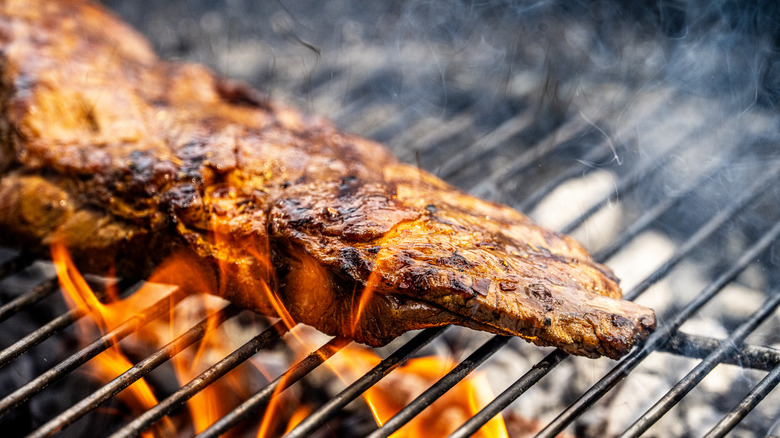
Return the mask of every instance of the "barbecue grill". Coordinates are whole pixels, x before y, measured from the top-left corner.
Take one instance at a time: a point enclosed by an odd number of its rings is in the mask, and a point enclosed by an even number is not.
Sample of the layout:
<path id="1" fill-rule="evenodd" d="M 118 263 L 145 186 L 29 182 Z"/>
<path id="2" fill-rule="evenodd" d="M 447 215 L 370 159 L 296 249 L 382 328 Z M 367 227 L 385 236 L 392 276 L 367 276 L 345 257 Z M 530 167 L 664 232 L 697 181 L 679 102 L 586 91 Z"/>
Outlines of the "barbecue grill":
<path id="1" fill-rule="evenodd" d="M 371 422 L 349 426 L 357 436 L 389 437 L 476 369 L 495 370 L 522 354 L 534 360 L 524 369 L 507 368 L 489 379 L 498 395 L 451 435 L 469 437 L 496 415 L 550 398 L 551 379 L 570 383 L 548 404 L 539 436 L 552 437 L 563 431 L 582 435 L 621 434 L 635 437 L 647 431 L 662 435 L 777 434 L 777 394 L 770 394 L 780 381 L 780 340 L 775 329 L 780 321 L 780 236 L 778 122 L 772 68 L 776 65 L 780 30 L 760 21 L 743 28 L 742 17 L 757 19 L 772 11 L 733 12 L 726 3 L 709 6 L 669 2 L 643 7 L 603 2 L 587 7 L 546 2 L 486 5 L 415 2 L 357 7 L 334 2 L 309 10 L 298 4 L 262 5 L 238 1 L 221 4 L 189 2 L 160 7 L 154 2 L 107 2 L 150 37 L 164 57 L 185 57 L 254 83 L 271 95 L 333 119 L 341 128 L 382 141 L 405 160 L 421 166 L 472 193 L 517 207 L 542 223 L 582 239 L 598 260 L 613 266 L 624 279 L 625 299 L 641 301 L 657 310 L 658 330 L 621 361 L 577 359 L 560 351 L 535 347 L 504 336 L 488 336 L 449 326 L 410 333 L 378 351 L 381 363 L 332 395 L 312 395 L 314 407 L 286 436 L 300 437 L 337 432 L 363 393 L 405 362 L 436 345 L 458 346 L 459 364 L 379 428 Z M 0 354 L 0 423 L 34 437 L 81 433 L 100 424 L 116 437 L 139 436 L 167 415 L 176 415 L 188 400 L 251 359 L 285 349 L 286 326 L 280 321 L 252 317 L 228 304 L 159 350 L 144 353 L 126 373 L 98 388 L 82 388 L 84 363 L 168 312 L 184 299 L 172 288 L 161 288 L 160 300 L 84 347 L 72 343 L 72 326 L 84 313 L 65 309 L 57 299 L 59 285 L 48 262 L 11 250 L 3 252 L 0 318 L 5 333 Z M 252 318 L 250 340 L 187 383 L 165 390 L 160 402 L 133 419 L 107 410 L 121 390 L 165 367 L 170 358 L 204 337 L 208 324 Z M 197 437 L 218 437 L 260 416 L 280 391 L 302 385 L 349 342 L 335 337 L 272 377 Z M 133 295 L 143 281 L 94 278 L 98 289 L 117 287 L 125 297 Z M 704 404 L 711 410 L 699 424 L 669 425 L 665 418 L 694 418 L 678 412 Z M 659 364 L 673 364 L 672 378 L 648 385 L 645 376 L 658 372 Z M 731 74 L 710 57 L 695 62 L 694 55 L 719 50 L 730 60 Z M 712 401 L 705 383 L 714 373 L 728 389 Z M 569 373 L 593 373 L 578 384 Z M 668 247 L 641 244 L 659 237 Z M 598 24 L 610 19 L 609 30 Z"/>

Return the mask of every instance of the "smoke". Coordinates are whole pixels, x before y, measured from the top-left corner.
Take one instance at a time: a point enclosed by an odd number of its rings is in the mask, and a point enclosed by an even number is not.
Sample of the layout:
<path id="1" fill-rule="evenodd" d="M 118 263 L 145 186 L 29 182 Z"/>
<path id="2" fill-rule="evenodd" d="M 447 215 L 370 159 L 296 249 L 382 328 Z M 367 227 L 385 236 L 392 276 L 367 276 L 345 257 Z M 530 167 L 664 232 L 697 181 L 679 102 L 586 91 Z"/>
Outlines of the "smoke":
<path id="1" fill-rule="evenodd" d="M 669 252 L 699 229 L 705 221 L 745 193 L 752 183 L 778 163 L 780 87 L 780 3 L 773 0 L 537 1 L 484 0 L 371 2 L 351 1 L 310 2 L 301 0 L 279 2 L 192 0 L 168 2 L 104 0 L 150 38 L 162 57 L 206 63 L 221 73 L 248 81 L 273 97 L 335 120 L 343 128 L 384 142 L 404 160 L 417 163 L 462 188 L 517 207 L 525 205 L 541 186 L 574 168 L 577 172 L 567 185 L 579 190 L 595 182 L 604 192 L 615 191 L 616 182 L 641 168 L 655 169 L 636 187 L 620 192 L 614 203 L 620 214 L 603 233 L 610 238 L 655 204 L 690 188 L 695 190 L 656 222 L 651 237 L 661 235 Z M 671 311 L 686 302 L 780 217 L 780 187 L 775 186 L 694 252 L 703 263 L 690 262 L 653 297 L 661 310 Z M 759 293 L 738 295 L 750 312 L 768 285 L 780 282 L 780 242 L 740 281 Z M 683 358 L 667 356 L 637 389 L 627 385 L 623 396 L 633 401 L 640 390 L 660 395 L 677 380 Z M 624 263 L 647 266 L 650 273 L 669 253 L 642 244 L 643 234 L 628 248 L 636 257 L 623 257 Z M 541 414 L 560 411 L 557 399 L 522 398 L 523 407 Z M 696 418 L 684 409 L 664 417 L 670 431 L 686 429 Z M 583 374 L 575 386 L 567 376 L 550 394 L 573 393 L 592 384 Z M 726 394 L 718 408 L 728 409 L 740 394 Z M 735 312 L 727 303 L 713 313 Z M 729 323 L 729 318 L 714 316 L 718 323 Z M 562 216 L 561 208 L 552 208 L 553 215 Z M 575 205 L 575 216 L 587 207 Z M 574 205 L 588 197 L 576 195 Z M 696 410 L 707 403 L 690 403 Z"/>
<path id="2" fill-rule="evenodd" d="M 744 190 L 756 173 L 764 172 L 768 163 L 777 162 L 777 113 L 780 102 L 780 4 L 771 0 L 659 0 L 648 2 L 598 0 L 593 2 L 488 0 L 373 2 L 332 1 L 316 4 L 300 0 L 275 2 L 194 0 L 170 2 L 104 0 L 149 37 L 163 57 L 206 63 L 224 74 L 246 80 L 272 96 L 309 111 L 330 117 L 344 128 L 386 142 L 402 159 L 417 163 L 465 189 L 519 207 L 544 180 L 555 177 L 578 159 L 586 169 L 606 169 L 619 176 L 668 154 L 668 164 L 626 201 L 640 210 L 699 178 L 700 171 L 716 159 L 736 157 L 729 169 L 711 178 L 702 195 L 662 218 L 663 230 L 682 239 L 698 228 L 702 219 L 719 210 Z M 740 219 L 740 240 L 724 245 L 737 251 L 765 227 L 767 218 L 776 217 L 777 188 L 772 199 L 763 201 L 766 205 Z M 559 145 L 564 145 L 532 166 L 519 166 L 514 163 Z M 712 250 L 727 262 L 734 252 Z M 485 174 L 494 176 L 486 188 Z"/>

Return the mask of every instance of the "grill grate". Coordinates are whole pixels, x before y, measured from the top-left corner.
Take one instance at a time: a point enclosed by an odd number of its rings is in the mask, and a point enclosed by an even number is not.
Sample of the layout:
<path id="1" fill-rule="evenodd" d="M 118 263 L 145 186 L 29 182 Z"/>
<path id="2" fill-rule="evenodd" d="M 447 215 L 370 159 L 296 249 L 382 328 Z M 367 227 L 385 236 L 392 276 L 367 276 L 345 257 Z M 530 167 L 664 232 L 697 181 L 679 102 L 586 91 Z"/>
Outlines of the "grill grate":
<path id="1" fill-rule="evenodd" d="M 211 32 L 209 11 L 190 11 L 201 16 L 195 31 L 184 25 L 176 35 L 182 45 L 193 44 L 187 57 L 224 68 L 249 45 L 261 57 L 276 60 L 267 73 L 260 65 L 244 76 L 334 120 L 343 128 L 386 142 L 401 158 L 420 165 L 474 194 L 513 205 L 525 212 L 539 212 L 566 184 L 582 184 L 589 175 L 609 173 L 612 186 L 557 228 L 587 241 L 596 260 L 613 263 L 628 257 L 626 250 L 647 232 L 662 232 L 675 241 L 675 248 L 625 292 L 625 299 L 651 300 L 674 292 L 656 287 L 666 281 L 690 286 L 688 265 L 698 265 L 707 278 L 680 297 L 665 297 L 658 309 L 659 327 L 646 343 L 615 364 L 603 359 L 604 371 L 594 366 L 597 381 L 564 402 L 538 436 L 551 437 L 562 431 L 577 431 L 577 419 L 596 410 L 649 358 L 668 354 L 697 361 L 695 366 L 656 396 L 645 394 L 624 415 L 623 436 L 639 436 L 681 403 L 719 364 L 760 371 L 764 378 L 747 390 L 740 402 L 724 407 L 725 415 L 698 429 L 719 437 L 736 428 L 780 382 L 780 350 L 771 347 L 771 335 L 752 342 L 749 336 L 774 314 L 780 301 L 776 260 L 780 229 L 776 182 L 780 180 L 775 113 L 759 106 L 733 111 L 717 95 L 691 96 L 670 85 L 671 79 L 655 82 L 641 74 L 630 83 L 607 70 L 585 63 L 596 73 L 555 73 L 553 64 L 531 46 L 506 56 L 505 69 L 487 71 L 484 85 L 478 81 L 483 70 L 468 73 L 441 61 L 437 66 L 448 81 L 468 86 L 446 88 L 443 101 L 430 102 L 428 70 L 409 67 L 431 57 L 457 56 L 440 46 L 408 53 L 397 68 L 387 46 L 404 46 L 404 40 L 382 45 L 371 39 L 341 43 L 341 56 L 334 57 L 306 52 L 284 55 L 284 40 L 269 48 L 239 35 L 237 45 L 223 54 L 214 48 L 228 46 L 217 25 Z M 87 361 L 177 305 L 184 298 L 176 291 L 80 350 L 69 351 L 63 361 L 5 392 L 0 402 L 0 424 L 60 379 L 71 377 Z M 138 417 L 114 431 L 114 437 L 138 436 L 235 368 L 284 344 L 285 324 L 271 321 L 244 344 Z M 35 437 L 54 436 L 97 411 L 121 391 L 165 364 L 172 356 L 203 339 L 208 322 L 204 319 L 167 345 L 141 359 L 124 374 L 23 432 Z M 458 329 L 444 327 L 425 330 L 392 343 L 381 362 L 304 418 L 287 436 L 313 436 L 369 389 L 403 363 Z M 766 278 L 756 286 L 766 296 L 763 304 L 733 326 L 725 339 L 688 333 L 683 329 L 703 308 L 720 296 L 725 287 L 755 278 L 757 270 Z M 216 438 L 263 411 L 275 393 L 297 384 L 349 343 L 335 337 L 295 364 L 197 436 Z M 466 358 L 381 427 L 369 432 L 371 437 L 388 437 L 473 371 L 515 347 L 509 337 L 493 336 L 469 346 Z M 499 395 L 452 433 L 454 437 L 469 437 L 490 420 L 539 387 L 547 375 L 578 361 L 555 349 L 520 374 L 509 374 Z M 67 331 L 84 314 L 73 310 L 54 316 L 0 350 L 0 372 L 12 369 L 20 359 L 38 353 L 34 347 Z M 11 324 L 13 318 L 34 313 L 36 305 L 58 291 L 57 279 L 48 278 L 18 294 L 1 289 L 0 324 Z M 587 227 L 615 205 L 623 207 L 617 231 L 601 243 L 588 234 Z M 22 253 L 0 265 L 0 279 L 17 277 L 36 260 Z M 289 30 L 288 14 L 277 12 L 268 17 L 277 38 Z M 242 314 L 231 305 L 211 316 L 219 325 Z M 468 50 L 459 60 L 484 68 L 492 62 Z M 153 42 L 172 55 L 179 55 L 167 32 Z M 137 22 L 154 36 L 158 21 L 137 18 Z M 141 285 L 123 281 L 117 287 L 131 296 Z M 498 94 L 485 85 L 502 76 L 505 87 Z M 558 93 L 587 97 L 564 106 Z M 398 98 L 399 83 L 420 83 Z M 506 22 L 488 14 L 487 19 L 496 20 L 499 38 Z M 541 70 L 512 68 L 521 64 L 546 65 Z M 771 418 L 764 418 L 759 432 L 765 433 Z M 348 14 L 343 28 L 360 19 Z M 149 14 L 165 14 L 150 3 Z M 531 21 L 550 16 L 529 15 Z M 299 37 L 291 31 L 286 42 Z"/>
<path id="2" fill-rule="evenodd" d="M 768 293 L 768 299 L 757 311 L 724 341 L 687 335 L 678 331 L 680 326 L 772 245 L 780 235 L 780 223 L 777 223 L 743 253 L 736 262 L 701 291 L 692 302 L 663 323 L 641 349 L 636 350 L 622 361 L 549 425 L 540 436 L 555 436 L 624 378 L 647 356 L 659 350 L 704 359 L 654 406 L 626 431 L 627 436 L 637 436 L 685 396 L 707 373 L 720 363 L 734 363 L 772 372 L 712 431 L 713 436 L 721 436 L 750 411 L 778 382 L 777 374 L 780 352 L 774 349 L 743 345 L 744 338 L 773 312 L 780 302 L 780 291 L 776 288 Z M 278 322 L 119 431 L 114 436 L 135 436 L 184 403 L 193 395 L 259 351 L 278 341 L 285 328 Z M 181 297 L 174 293 L 156 304 L 20 388 L 0 401 L 0 413 L 6 413 L 101 352 L 111 343 L 135 331 L 142 325 L 168 311 Z M 207 323 L 203 321 L 171 343 L 140 362 L 127 372 L 33 432 L 31 436 L 48 436 L 67 426 L 170 358 L 172 354 L 202 337 Z M 288 436 L 294 437 L 309 435 L 380 379 L 425 345 L 444 332 L 444 328 L 426 330 L 400 348 L 375 368 L 299 424 Z M 665 276 L 694 249 L 710 237 L 731 218 L 757 199 L 778 179 L 778 171 L 776 165 L 773 170 L 758 178 L 743 195 L 710 219 L 655 271 L 625 295 L 630 299 L 636 298 Z M 504 346 L 510 338 L 496 335 L 374 433 L 372 437 L 389 436 Z M 279 384 L 285 387 L 292 385 L 345 345 L 346 341 L 336 338 L 309 356 L 200 435 L 206 437 L 219 435 L 267 404 Z M 568 357 L 563 352 L 555 351 L 538 363 L 492 402 L 455 432 L 453 436 L 470 436 Z M 83 316 L 74 310 L 60 316 L 0 353 L 4 365 Z M 56 290 L 53 281 L 48 280 L 4 305 L 6 319 Z M 221 323 L 237 314 L 238 310 L 229 306 L 219 312 L 217 319 Z M 30 258 L 16 257 L 2 266 L 22 267 L 29 263 Z M 574 221 L 579 224 L 596 211 L 589 209 Z M 132 292 L 137 286 L 124 289 Z M 641 219 L 636 223 L 651 223 Z"/>

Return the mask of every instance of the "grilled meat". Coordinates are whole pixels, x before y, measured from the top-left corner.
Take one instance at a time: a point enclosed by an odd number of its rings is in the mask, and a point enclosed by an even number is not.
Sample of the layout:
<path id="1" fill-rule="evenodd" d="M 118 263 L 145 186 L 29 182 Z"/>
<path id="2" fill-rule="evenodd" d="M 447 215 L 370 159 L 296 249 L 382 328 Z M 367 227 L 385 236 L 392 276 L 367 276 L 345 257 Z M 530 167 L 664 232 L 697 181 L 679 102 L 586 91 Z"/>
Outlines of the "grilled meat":
<path id="1" fill-rule="evenodd" d="M 42 251 L 55 242 L 65 243 L 85 270 L 144 277 L 170 257 L 182 257 L 196 267 L 211 290 L 244 307 L 315 326 L 326 334 L 343 335 L 374 346 L 385 344 L 405 331 L 452 323 L 500 334 L 516 335 L 540 345 L 555 346 L 575 355 L 620 357 L 655 327 L 653 311 L 622 299 L 618 283 L 609 269 L 592 261 L 584 249 L 571 238 L 540 228 L 513 209 L 467 196 L 423 170 L 399 162 L 380 144 L 339 132 L 329 123 L 268 101 L 248 87 L 217 77 L 202 66 L 159 61 L 144 38 L 98 6 L 76 0 L 0 1 L 0 224 L 3 244 Z M 203 291 L 188 278 L 169 278 L 189 292 Z"/>

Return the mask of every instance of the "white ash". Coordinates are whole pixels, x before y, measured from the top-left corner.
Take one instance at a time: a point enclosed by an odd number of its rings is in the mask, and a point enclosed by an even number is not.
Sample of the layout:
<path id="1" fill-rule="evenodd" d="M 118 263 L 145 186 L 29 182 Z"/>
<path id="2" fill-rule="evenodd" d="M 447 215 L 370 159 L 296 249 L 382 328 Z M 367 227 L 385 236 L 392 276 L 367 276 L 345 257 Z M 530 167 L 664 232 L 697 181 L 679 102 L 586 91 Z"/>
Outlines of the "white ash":
<path id="1" fill-rule="evenodd" d="M 594 171 L 580 178 L 565 182 L 559 186 L 538 205 L 530 215 L 535 221 L 553 229 L 560 229 L 579 216 L 589 208 L 614 191 L 615 178 L 611 173 L 604 171 Z M 618 203 L 611 203 L 606 207 L 601 209 L 589 220 L 575 231 L 572 235 L 590 248 L 597 249 L 605 246 L 615 238 L 619 228 L 620 221 L 623 215 L 622 208 Z"/>
<path id="2" fill-rule="evenodd" d="M 619 279 L 624 290 L 629 290 L 633 288 L 665 262 L 673 253 L 676 246 L 667 236 L 652 230 L 641 233 L 631 241 L 614 256 L 605 263 L 612 268 Z M 641 299 L 658 300 L 669 299 L 667 294 L 643 294 Z M 662 303 L 654 303 L 651 307 L 658 307 Z"/>

